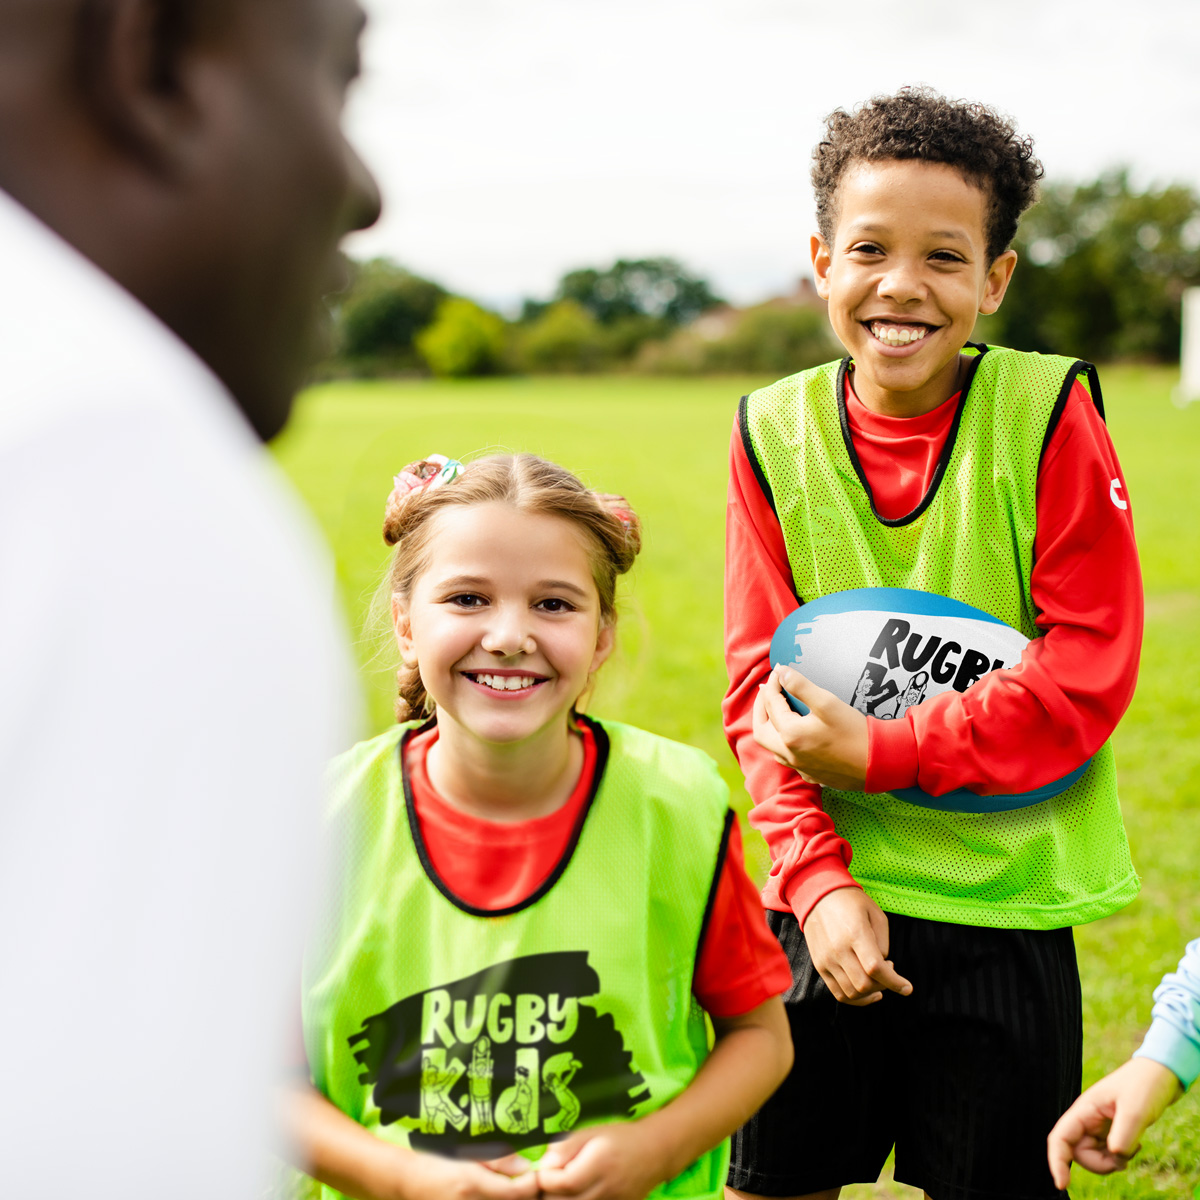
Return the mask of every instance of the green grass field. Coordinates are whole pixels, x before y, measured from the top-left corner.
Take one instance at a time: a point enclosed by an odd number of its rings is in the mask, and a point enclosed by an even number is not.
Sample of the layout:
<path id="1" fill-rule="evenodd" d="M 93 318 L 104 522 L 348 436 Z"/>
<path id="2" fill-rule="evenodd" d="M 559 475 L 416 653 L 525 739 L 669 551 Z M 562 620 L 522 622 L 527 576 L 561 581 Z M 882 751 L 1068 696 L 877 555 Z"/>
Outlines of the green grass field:
<path id="1" fill-rule="evenodd" d="M 490 449 L 530 450 L 566 464 L 593 486 L 627 495 L 645 522 L 645 551 L 623 590 L 619 653 L 604 669 L 591 710 L 697 745 L 716 758 L 743 809 L 749 802 L 721 731 L 719 707 L 725 684 L 721 645 L 723 518 L 728 444 L 737 398 L 763 380 L 680 380 L 600 379 L 334 384 L 309 390 L 277 448 L 278 458 L 305 498 L 333 547 L 349 620 L 359 642 L 371 732 L 391 722 L 392 663 L 361 627 L 388 557 L 379 532 L 391 477 L 404 463 L 436 450 L 460 458 Z M 1200 405 L 1180 411 L 1169 402 L 1175 373 L 1152 368 L 1114 368 L 1102 373 L 1110 426 L 1126 475 L 1141 551 L 1147 600 L 1146 634 L 1138 696 L 1115 736 L 1122 800 L 1143 893 L 1126 911 L 1077 931 L 1084 995 L 1086 1084 L 1127 1058 L 1148 1022 L 1153 985 L 1176 962 L 1188 937 L 1200 936 L 1200 894 L 1195 866 L 1200 839 L 1200 533 L 1195 517 L 1200 494 Z M 1142 1153 L 1127 1173 L 1103 1180 L 1075 1170 L 1072 1192 L 1077 1197 L 1191 1197 L 1200 1182 L 1200 1122 L 1194 1095 L 1179 1102 L 1147 1136 Z M 883 1183 L 845 1190 L 847 1200 L 914 1192 Z M 751 870 L 763 873 L 766 849 L 756 837 L 747 840 Z"/>

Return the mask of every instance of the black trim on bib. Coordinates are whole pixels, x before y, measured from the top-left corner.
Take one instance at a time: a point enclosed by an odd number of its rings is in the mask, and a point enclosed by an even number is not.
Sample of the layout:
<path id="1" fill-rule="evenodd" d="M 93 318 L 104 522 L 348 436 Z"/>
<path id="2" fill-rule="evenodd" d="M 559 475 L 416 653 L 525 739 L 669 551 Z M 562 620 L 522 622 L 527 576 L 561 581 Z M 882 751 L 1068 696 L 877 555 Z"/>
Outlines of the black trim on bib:
<path id="1" fill-rule="evenodd" d="M 1051 413 L 1043 440 L 1039 458 L 1039 463 L 1044 456 L 1065 409 L 1072 387 L 1080 374 L 1086 375 L 1091 399 L 1102 421 L 1107 421 L 1098 374 L 1095 365 L 1084 360 L 1076 360 L 1069 368 Z"/>
<path id="2" fill-rule="evenodd" d="M 880 524 L 889 527 L 901 527 L 911 523 L 921 516 L 933 501 L 954 449 L 962 417 L 978 366 L 988 349 L 986 345 L 967 342 L 966 345 L 980 351 L 969 365 L 961 390 L 961 397 L 951 426 L 938 459 L 927 491 L 916 508 L 904 516 L 892 519 L 882 517 L 876 507 L 873 493 L 853 444 L 845 399 L 846 379 L 851 358 L 845 356 L 839 367 L 835 389 L 840 423 L 845 447 L 852 465 L 865 492 L 873 515 Z"/>
<path id="3" fill-rule="evenodd" d="M 738 416 L 738 425 L 744 452 L 765 497 L 778 519 L 778 513 L 771 488 L 753 445 L 749 428 L 748 411 L 749 395 L 744 395 L 739 403 Z"/>
<path id="4" fill-rule="evenodd" d="M 698 967 L 701 950 L 705 942 L 708 926 L 714 907 L 728 849 L 730 834 L 737 815 L 731 807 L 726 810 L 712 879 L 706 901 L 696 948 L 693 960 L 693 994 L 695 989 L 695 977 Z"/>
<path id="5" fill-rule="evenodd" d="M 482 909 L 468 904 L 454 893 L 438 875 L 432 863 L 419 826 L 411 784 L 405 760 L 404 751 L 411 737 L 432 727 L 436 722 L 436 715 L 419 727 L 406 731 L 398 744 L 397 751 L 399 755 L 405 802 L 411 836 L 421 865 L 431 883 L 454 906 L 469 915 L 486 918 L 513 915 L 533 905 L 548 893 L 561 877 L 572 858 L 604 776 L 610 751 L 610 743 L 607 733 L 599 723 L 585 715 L 576 713 L 574 718 L 592 731 L 596 747 L 596 765 L 591 787 L 562 856 L 552 873 L 537 889 L 521 902 L 501 909 Z"/>

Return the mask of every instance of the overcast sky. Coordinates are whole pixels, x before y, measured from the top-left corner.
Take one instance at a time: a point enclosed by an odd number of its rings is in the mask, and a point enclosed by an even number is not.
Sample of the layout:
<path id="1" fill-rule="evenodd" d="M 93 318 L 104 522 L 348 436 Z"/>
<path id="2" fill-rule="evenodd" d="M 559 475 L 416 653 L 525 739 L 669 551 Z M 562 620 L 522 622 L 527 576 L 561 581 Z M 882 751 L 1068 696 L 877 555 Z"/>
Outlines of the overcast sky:
<path id="1" fill-rule="evenodd" d="M 348 110 L 350 134 L 381 182 L 387 207 L 381 224 L 348 243 L 356 258 L 383 253 L 447 286 L 497 306 L 512 307 L 522 296 L 547 296 L 563 271 L 620 257 L 675 255 L 733 300 L 746 303 L 786 289 L 806 267 L 813 219 L 808 160 L 827 112 L 909 83 L 927 83 L 952 96 L 983 100 L 1014 116 L 1021 130 L 1033 135 L 1050 179 L 1085 179 L 1112 165 L 1129 164 L 1140 182 L 1185 181 L 1200 188 L 1200 0 L 956 0 L 857 0 L 364 0 L 372 21 L 364 44 L 366 71 Z"/>

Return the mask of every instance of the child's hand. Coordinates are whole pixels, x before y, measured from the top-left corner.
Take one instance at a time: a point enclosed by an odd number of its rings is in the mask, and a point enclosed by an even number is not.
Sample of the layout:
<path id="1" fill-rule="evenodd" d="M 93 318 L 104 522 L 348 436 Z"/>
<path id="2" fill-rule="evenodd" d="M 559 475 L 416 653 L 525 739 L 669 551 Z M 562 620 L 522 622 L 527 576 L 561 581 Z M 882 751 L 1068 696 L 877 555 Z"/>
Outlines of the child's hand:
<path id="1" fill-rule="evenodd" d="M 551 1145 L 537 1165 L 537 1174 L 543 1196 L 568 1196 L 583 1200 L 642 1200 L 667 1176 L 667 1169 L 648 1127 L 641 1121 L 595 1127 L 582 1131 Z"/>
<path id="2" fill-rule="evenodd" d="M 405 1157 L 399 1195 L 412 1200 L 536 1200 L 539 1194 L 537 1176 L 528 1160 L 515 1155 L 489 1163 L 459 1162 L 432 1154 L 418 1153 Z"/>
<path id="3" fill-rule="evenodd" d="M 765 684 L 759 690 L 753 713 L 753 736 L 761 746 L 772 753 L 780 763 L 797 770 L 807 782 L 848 790 L 860 790 L 864 787 L 867 758 L 867 717 L 788 666 L 773 669 Z M 789 706 L 784 695 L 784 688 L 811 709 L 809 715 L 801 716 Z"/>
<path id="4" fill-rule="evenodd" d="M 1048 1161 L 1055 1185 L 1063 1190 L 1068 1186 L 1072 1159 L 1093 1173 L 1106 1174 L 1123 1169 L 1138 1151 L 1141 1134 L 1183 1093 L 1180 1081 L 1170 1069 L 1149 1058 L 1133 1058 L 1085 1091 L 1060 1118 L 1048 1135 Z"/>
<path id="5" fill-rule="evenodd" d="M 435 1200 L 536 1200 L 539 1194 L 538 1177 L 527 1160 L 522 1160 L 524 1168 L 517 1167 L 512 1160 L 517 1156 L 491 1163 L 458 1162 L 430 1154 L 422 1154 L 408 1164 L 405 1194 Z"/>
<path id="6" fill-rule="evenodd" d="M 856 887 L 843 887 L 827 894 L 810 910 L 803 929 L 812 962 L 837 1001 L 858 1006 L 878 1002 L 885 988 L 906 996 L 912 992 L 912 984 L 897 973 L 892 962 L 887 959 L 889 932 L 886 914 L 863 892 Z"/>

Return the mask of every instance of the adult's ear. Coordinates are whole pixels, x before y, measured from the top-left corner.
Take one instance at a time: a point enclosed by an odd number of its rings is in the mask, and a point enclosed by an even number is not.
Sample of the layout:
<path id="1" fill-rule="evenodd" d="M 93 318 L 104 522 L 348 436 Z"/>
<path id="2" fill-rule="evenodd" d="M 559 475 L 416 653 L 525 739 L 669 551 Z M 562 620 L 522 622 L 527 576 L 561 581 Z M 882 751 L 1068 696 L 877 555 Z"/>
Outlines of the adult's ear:
<path id="1" fill-rule="evenodd" d="M 113 144 L 157 173 L 172 178 L 185 169 L 192 132 L 196 129 L 199 115 L 189 88 L 188 61 L 197 48 L 201 30 L 211 27 L 218 11 L 227 9 L 226 0 L 82 0 L 78 11 L 75 53 L 78 79 L 89 116 Z"/>

